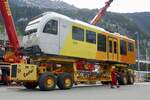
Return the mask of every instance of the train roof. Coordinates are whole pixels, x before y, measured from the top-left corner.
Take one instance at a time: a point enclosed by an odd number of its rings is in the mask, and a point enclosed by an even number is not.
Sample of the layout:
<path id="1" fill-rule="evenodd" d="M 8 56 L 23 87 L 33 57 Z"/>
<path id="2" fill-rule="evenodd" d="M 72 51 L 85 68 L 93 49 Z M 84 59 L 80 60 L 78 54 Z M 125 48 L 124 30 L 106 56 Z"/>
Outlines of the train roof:
<path id="1" fill-rule="evenodd" d="M 135 40 L 128 37 L 120 34 L 118 33 L 110 33 L 110 34 L 120 37 L 122 39 L 126 39 L 130 41 L 135 42 Z"/>
<path id="2" fill-rule="evenodd" d="M 77 23 L 85 26 L 93 28 L 99 30 L 106 32 L 109 32 L 104 29 L 90 24 L 79 20 L 77 19 L 73 19 L 67 16 L 54 12 L 46 12 L 42 14 L 43 16 L 46 15 L 52 15 L 50 16 L 58 17 L 62 19 L 67 20 L 71 22 Z"/>
<path id="3" fill-rule="evenodd" d="M 38 16 L 37 16 L 34 18 L 33 19 L 34 22 L 34 19 L 39 20 L 43 19 L 40 17 L 43 17 L 47 15 L 49 15 L 53 17 L 57 17 L 68 21 L 82 25 L 93 28 L 94 29 L 102 31 L 108 34 L 111 34 L 113 36 L 117 36 L 123 39 L 127 39 L 134 42 L 134 40 L 129 38 L 126 36 L 121 35 L 118 33 L 113 33 L 109 32 L 104 29 L 97 26 L 92 25 L 88 23 L 75 19 L 73 19 L 67 16 L 54 12 L 46 12 L 42 14 Z"/>

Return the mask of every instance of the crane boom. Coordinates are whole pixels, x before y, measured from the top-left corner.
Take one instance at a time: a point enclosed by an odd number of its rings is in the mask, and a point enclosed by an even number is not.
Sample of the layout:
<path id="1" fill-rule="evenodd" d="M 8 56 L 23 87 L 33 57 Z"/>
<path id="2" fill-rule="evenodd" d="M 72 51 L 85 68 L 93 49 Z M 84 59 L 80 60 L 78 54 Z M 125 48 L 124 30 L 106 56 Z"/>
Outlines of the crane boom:
<path id="1" fill-rule="evenodd" d="M 95 25 L 100 21 L 105 14 L 108 8 L 113 1 L 114 0 L 110 0 L 106 2 L 104 7 L 101 8 L 97 14 L 92 20 L 90 23 L 90 24 Z"/>
<path id="2" fill-rule="evenodd" d="M 20 48 L 19 41 L 18 41 L 16 29 L 13 21 L 12 16 L 8 2 L 8 0 L 0 0 L 0 10 L 4 24 L 6 29 L 6 33 L 7 33 L 10 44 L 10 47 L 15 51 Z"/>

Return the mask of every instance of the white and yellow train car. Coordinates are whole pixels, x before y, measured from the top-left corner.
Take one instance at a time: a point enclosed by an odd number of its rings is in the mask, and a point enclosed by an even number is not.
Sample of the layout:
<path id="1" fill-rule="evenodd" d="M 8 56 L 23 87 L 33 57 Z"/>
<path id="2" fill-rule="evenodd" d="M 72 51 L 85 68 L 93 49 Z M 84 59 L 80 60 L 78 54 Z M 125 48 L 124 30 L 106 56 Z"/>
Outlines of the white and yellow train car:
<path id="1" fill-rule="evenodd" d="M 63 56 L 68 57 L 72 57 L 86 59 L 100 61 L 107 61 L 121 63 L 131 64 L 135 63 L 135 42 L 134 40 L 116 33 L 111 33 L 99 27 L 94 26 L 84 22 L 70 18 L 60 14 L 52 12 L 47 12 L 35 18 L 30 22 L 26 28 L 26 35 L 23 39 L 23 46 L 25 49 L 29 49 L 32 54 L 41 53 L 52 55 Z"/>

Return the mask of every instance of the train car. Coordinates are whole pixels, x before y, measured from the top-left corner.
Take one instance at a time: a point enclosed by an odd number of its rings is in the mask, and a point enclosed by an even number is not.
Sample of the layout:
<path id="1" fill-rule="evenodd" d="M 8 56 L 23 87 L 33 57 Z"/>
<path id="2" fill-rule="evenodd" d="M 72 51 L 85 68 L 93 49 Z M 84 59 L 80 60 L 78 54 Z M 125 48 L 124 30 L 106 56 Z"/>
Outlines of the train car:
<path id="1" fill-rule="evenodd" d="M 117 33 L 111 33 L 99 27 L 94 26 L 84 22 L 74 19 L 72 19 L 63 15 L 57 13 L 51 12 L 47 12 L 35 18 L 30 22 L 29 23 L 25 30 L 27 34 L 23 39 L 23 47 L 33 52 L 30 54 L 42 53 L 50 55 L 55 55 L 62 56 L 79 58 L 92 60 L 103 61 L 108 61 L 116 63 L 116 62 L 121 63 L 131 64 L 135 63 L 135 41 L 125 36 L 123 36 Z"/>

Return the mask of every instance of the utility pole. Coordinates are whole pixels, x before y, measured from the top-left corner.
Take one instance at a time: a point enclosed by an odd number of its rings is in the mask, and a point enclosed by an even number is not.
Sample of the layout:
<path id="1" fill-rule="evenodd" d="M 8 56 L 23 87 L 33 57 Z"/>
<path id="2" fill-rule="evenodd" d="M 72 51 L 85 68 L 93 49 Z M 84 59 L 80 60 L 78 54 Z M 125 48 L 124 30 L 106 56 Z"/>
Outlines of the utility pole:
<path id="1" fill-rule="evenodd" d="M 140 71 L 140 40 L 139 33 L 138 32 L 134 33 L 136 34 L 137 40 L 137 52 L 138 64 L 138 71 Z"/>
<path id="2" fill-rule="evenodd" d="M 148 51 L 146 46 L 146 65 L 147 75 L 146 73 L 147 77 L 147 82 L 148 80 L 148 75 L 149 71 L 148 64 Z"/>
<path id="3" fill-rule="evenodd" d="M 140 40 L 139 33 L 137 32 L 135 32 L 136 36 L 137 44 L 137 52 L 138 64 L 138 81 L 140 81 L 140 76 L 141 78 L 140 72 L 141 68 L 140 70 Z"/>
<path id="4" fill-rule="evenodd" d="M 147 43 L 146 48 L 146 65 L 147 77 L 147 81 L 149 81 L 149 63 L 148 60 L 149 62 L 148 55 L 148 51 L 149 43 Z"/>

